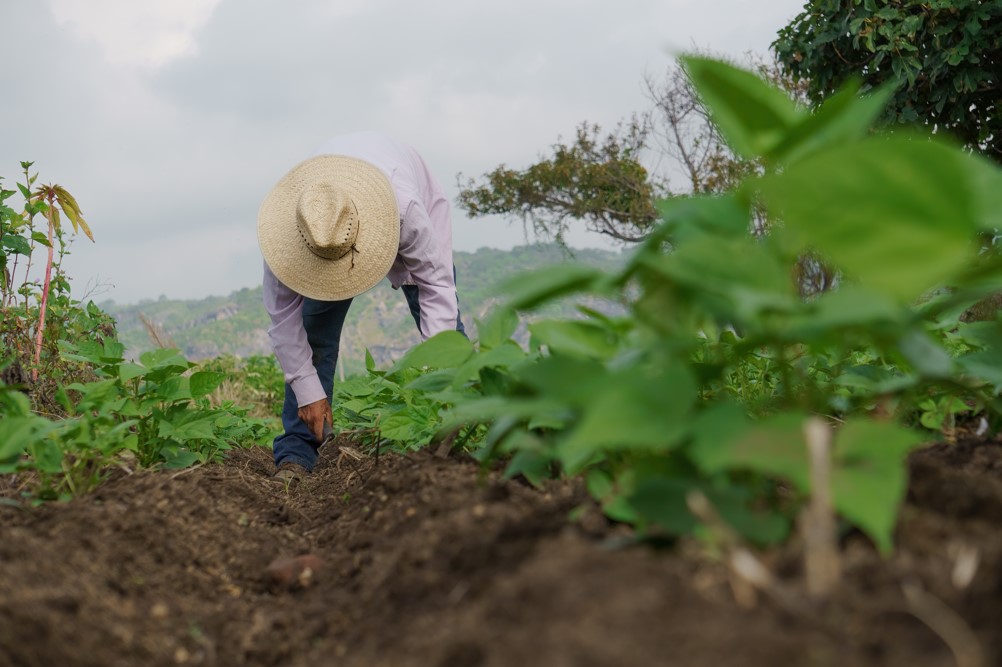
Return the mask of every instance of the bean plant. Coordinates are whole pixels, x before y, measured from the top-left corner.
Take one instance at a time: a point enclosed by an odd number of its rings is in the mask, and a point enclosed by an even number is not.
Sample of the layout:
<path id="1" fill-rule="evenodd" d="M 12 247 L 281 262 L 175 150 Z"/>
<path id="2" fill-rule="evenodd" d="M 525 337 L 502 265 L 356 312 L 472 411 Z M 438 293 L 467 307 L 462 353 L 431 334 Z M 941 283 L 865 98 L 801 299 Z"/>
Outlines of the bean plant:
<path id="1" fill-rule="evenodd" d="M 883 88 L 863 97 L 852 84 L 812 112 L 795 106 L 786 95 L 751 73 L 706 58 L 685 58 L 684 65 L 717 126 L 737 154 L 760 161 L 765 169 L 728 194 L 674 198 L 657 202 L 661 222 L 618 272 L 564 265 L 519 277 L 507 286 L 509 301 L 480 326 L 477 346 L 451 331 L 427 340 L 387 372 L 374 370 L 340 389 L 342 428 L 393 404 L 393 427 L 425 437 L 440 419 L 439 433 L 460 431 L 481 461 L 504 458 L 509 473 L 537 481 L 553 474 L 580 475 L 610 517 L 636 525 L 644 535 L 678 536 L 701 531 L 689 502 L 696 491 L 709 500 L 719 516 L 751 543 L 768 544 L 783 540 L 812 489 L 804 429 L 809 418 L 823 417 L 835 438 L 831 456 L 832 503 L 845 522 L 868 535 L 883 554 L 891 551 L 897 512 L 906 488 L 906 455 L 962 413 L 982 414 L 997 427 L 1002 415 L 1002 322 L 962 323 L 960 314 L 974 302 L 1002 286 L 1002 260 L 977 241 L 1002 227 L 1002 172 L 992 164 L 920 129 L 877 134 L 870 130 L 892 91 Z M 576 295 L 620 301 L 628 314 L 613 318 L 583 307 L 579 318 L 535 321 L 528 351 L 510 341 L 521 313 Z M 798 292 L 793 267 L 808 252 L 838 270 L 838 288 L 805 300 Z M 768 234 L 751 234 L 754 212 L 768 215 Z M 386 422 L 362 419 L 370 431 Z"/>

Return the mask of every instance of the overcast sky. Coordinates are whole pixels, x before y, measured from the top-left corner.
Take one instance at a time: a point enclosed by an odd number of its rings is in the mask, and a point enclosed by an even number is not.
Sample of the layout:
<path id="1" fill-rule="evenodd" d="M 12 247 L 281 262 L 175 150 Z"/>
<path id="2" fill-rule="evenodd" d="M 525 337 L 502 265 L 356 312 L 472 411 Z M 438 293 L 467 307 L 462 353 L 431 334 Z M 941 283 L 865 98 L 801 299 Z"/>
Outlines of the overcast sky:
<path id="1" fill-rule="evenodd" d="M 34 160 L 42 182 L 58 182 L 74 193 L 98 241 L 77 240 L 66 263 L 78 296 L 97 287 L 98 299 L 129 303 L 145 298 L 190 298 L 222 294 L 258 284 L 262 267 L 254 230 L 259 203 L 275 181 L 329 136 L 360 129 L 379 129 L 417 147 L 455 200 L 457 172 L 476 177 L 502 163 L 523 168 L 585 120 L 608 126 L 649 106 L 641 85 L 644 74 L 664 71 L 673 54 L 697 47 L 735 56 L 751 51 L 765 54 L 777 31 L 802 8 L 805 0 L 425 0 L 421 2 L 366 0 L 2 0 L 0 171 L 8 188 L 18 175 L 20 160 Z M 454 206 L 454 248 L 469 251 L 485 246 L 507 248 L 524 242 L 520 224 L 497 220 L 468 220 Z M 580 233 L 572 245 L 603 247 L 602 239 Z"/>

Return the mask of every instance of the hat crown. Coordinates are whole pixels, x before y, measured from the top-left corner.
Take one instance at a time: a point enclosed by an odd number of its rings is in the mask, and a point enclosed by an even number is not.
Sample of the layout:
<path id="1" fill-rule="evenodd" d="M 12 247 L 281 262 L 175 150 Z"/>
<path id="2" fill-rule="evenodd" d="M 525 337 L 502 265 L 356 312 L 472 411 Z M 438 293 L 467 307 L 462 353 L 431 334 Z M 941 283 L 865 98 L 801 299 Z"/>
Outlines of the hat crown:
<path id="1" fill-rule="evenodd" d="M 316 255 L 325 259 L 334 260 L 343 257 L 351 251 L 358 235 L 359 219 L 356 206 L 346 191 L 329 182 L 313 182 L 306 186 L 299 197 L 296 214 L 299 231 L 307 247 Z"/>

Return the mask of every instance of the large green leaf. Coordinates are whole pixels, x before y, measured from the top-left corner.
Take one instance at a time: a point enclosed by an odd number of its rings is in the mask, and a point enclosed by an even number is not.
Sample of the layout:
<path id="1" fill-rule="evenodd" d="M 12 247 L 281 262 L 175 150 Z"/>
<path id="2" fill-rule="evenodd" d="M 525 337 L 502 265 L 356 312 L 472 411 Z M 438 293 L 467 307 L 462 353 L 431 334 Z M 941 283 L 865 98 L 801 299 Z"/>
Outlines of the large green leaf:
<path id="1" fill-rule="evenodd" d="M 954 369 L 953 359 L 943 347 L 924 332 L 916 330 L 910 330 L 899 340 L 899 349 L 902 354 L 923 377 L 937 379 L 944 379 L 952 376 Z"/>
<path id="2" fill-rule="evenodd" d="M 657 208 L 663 219 L 664 234 L 673 245 L 682 244 L 693 238 L 710 235 L 718 239 L 722 237 L 747 237 L 751 224 L 748 207 L 734 194 L 721 195 L 679 196 L 661 200 L 657 204 Z"/>
<path id="3" fill-rule="evenodd" d="M 694 462 L 706 473 L 713 474 L 730 470 L 751 470 L 790 481 L 801 490 L 806 491 L 809 485 L 806 446 L 803 433 L 804 415 L 794 413 L 774 416 L 744 427 L 747 422 L 740 408 L 732 405 L 724 405 L 701 415 L 694 428 L 695 440 L 688 450 Z"/>
<path id="4" fill-rule="evenodd" d="M 15 254 L 19 254 L 27 256 L 31 256 L 31 247 L 29 241 L 23 237 L 12 234 L 8 234 L 3 237 L 2 243 L 3 247 L 11 250 Z"/>
<path id="5" fill-rule="evenodd" d="M 523 362 L 528 358 L 526 352 L 513 341 L 506 340 L 496 346 L 473 355 L 455 371 L 452 383 L 454 387 L 458 388 L 472 379 L 477 377 L 482 368 L 507 368 Z"/>
<path id="6" fill-rule="evenodd" d="M 596 269 L 579 264 L 559 264 L 535 271 L 520 274 L 509 280 L 502 287 L 502 291 L 509 297 L 509 306 L 517 310 L 525 310 L 537 307 L 541 304 L 573 293 L 588 290 L 605 278 L 605 274 Z"/>
<path id="7" fill-rule="evenodd" d="M 192 395 L 190 387 L 190 378 L 182 376 L 172 376 L 163 381 L 157 388 L 156 392 L 156 396 L 161 399 L 170 402 L 188 400 L 192 400 Z"/>
<path id="8" fill-rule="evenodd" d="M 991 234 L 998 234 L 1002 227 L 1002 169 L 996 164 L 978 155 L 970 155 L 963 163 L 971 188 L 972 205 L 976 221 L 981 230 Z"/>
<path id="9" fill-rule="evenodd" d="M 725 299 L 730 311 L 721 315 L 753 320 L 761 311 L 790 309 L 796 302 L 790 271 L 764 243 L 748 238 L 718 238 L 704 236 L 693 239 L 668 255 L 650 258 L 647 262 L 648 267 L 691 291 L 693 301 L 711 296 Z"/>
<path id="10" fill-rule="evenodd" d="M 32 415 L 28 416 L 4 416 L 0 421 L 0 462 L 15 460 L 34 442 L 43 437 L 54 428 L 54 424 L 43 418 Z"/>
<path id="11" fill-rule="evenodd" d="M 610 374 L 600 361 L 586 357 L 556 355 L 543 358 L 538 362 L 524 367 L 518 374 L 518 379 L 539 395 L 552 399 L 562 401 L 571 406 L 580 407 L 587 404 L 608 385 Z"/>
<path id="12" fill-rule="evenodd" d="M 222 383 L 226 376 L 222 373 L 209 371 L 197 371 L 190 376 L 189 383 L 191 398 L 196 399 L 206 396 L 216 390 Z"/>
<path id="13" fill-rule="evenodd" d="M 854 82 L 824 101 L 820 108 L 791 130 L 780 144 L 770 151 L 768 157 L 778 162 L 791 163 L 819 150 L 864 138 L 894 92 L 893 88 L 886 86 L 864 97 L 858 97 L 859 84 Z"/>
<path id="14" fill-rule="evenodd" d="M 905 460 L 909 452 L 922 443 L 922 435 L 896 424 L 851 418 L 837 433 L 835 447 L 835 463 L 832 475 L 833 504 L 838 512 L 865 532 L 886 556 L 892 549 L 892 537 L 899 506 L 904 497 L 907 483 L 907 472 Z"/>
<path id="15" fill-rule="evenodd" d="M 529 330 L 536 341 L 547 346 L 552 352 L 586 358 L 605 359 L 614 355 L 617 349 L 615 335 L 606 327 L 593 321 L 543 320 L 530 325 Z"/>
<path id="16" fill-rule="evenodd" d="M 803 247 L 817 249 L 858 282 L 908 302 L 957 274 L 973 259 L 973 235 L 980 226 L 979 214 L 972 200 L 975 186 L 967 175 L 972 157 L 940 142 L 911 136 L 874 137 L 849 145 L 824 150 L 759 181 L 769 209 L 783 220 L 785 232 Z"/>
<path id="17" fill-rule="evenodd" d="M 680 59 L 698 94 L 709 110 L 713 120 L 731 147 L 738 153 L 750 159 L 766 154 L 782 142 L 790 128 L 797 124 L 804 115 L 786 93 L 770 85 L 755 74 L 716 60 L 692 56 Z"/>
<path id="18" fill-rule="evenodd" d="M 519 322 L 517 313 L 506 307 L 496 307 L 486 319 L 477 322 L 478 342 L 481 350 L 486 350 L 502 345 L 511 338 L 518 326 Z"/>
<path id="19" fill-rule="evenodd" d="M 804 309 L 803 313 L 790 319 L 787 330 L 792 338 L 805 339 L 812 339 L 823 336 L 831 332 L 852 328 L 902 327 L 912 316 L 907 309 L 894 299 L 883 293 L 850 284 L 822 294 Z"/>
<path id="20" fill-rule="evenodd" d="M 609 374 L 602 388 L 591 395 L 575 428 L 558 446 L 560 458 L 569 471 L 576 472 L 595 455 L 604 451 L 666 451 L 681 443 L 690 426 L 688 416 L 696 399 L 696 383 L 687 367 L 679 365 L 671 365 L 654 375 L 632 368 Z"/>
<path id="21" fill-rule="evenodd" d="M 445 331 L 435 335 L 409 350 L 391 369 L 392 374 L 408 368 L 418 369 L 423 368 L 436 369 L 457 367 L 464 363 L 473 353 L 473 345 L 465 336 L 457 331 Z"/>

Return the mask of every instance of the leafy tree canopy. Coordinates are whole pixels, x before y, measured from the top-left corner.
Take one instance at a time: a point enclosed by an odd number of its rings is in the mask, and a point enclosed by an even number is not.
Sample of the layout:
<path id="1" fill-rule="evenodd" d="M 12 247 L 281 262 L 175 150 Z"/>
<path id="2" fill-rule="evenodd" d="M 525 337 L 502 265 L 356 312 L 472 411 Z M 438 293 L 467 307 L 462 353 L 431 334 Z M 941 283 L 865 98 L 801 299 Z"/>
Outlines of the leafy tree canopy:
<path id="1" fill-rule="evenodd" d="M 809 0 L 801 13 L 780 31 L 773 47 L 782 66 L 794 77 L 808 82 L 808 94 L 816 104 L 832 94 L 851 78 L 862 79 L 865 89 L 888 84 L 899 86 L 885 112 L 883 122 L 924 123 L 953 134 L 968 146 L 1002 163 L 1002 115 L 998 106 L 1002 93 L 1002 3 L 997 0 Z"/>
<path id="2" fill-rule="evenodd" d="M 649 177 L 647 169 L 638 161 L 638 154 L 643 147 L 647 131 L 646 121 L 635 119 L 603 137 L 597 125 L 585 123 L 578 127 L 573 142 L 552 145 L 552 154 L 523 170 L 515 170 L 503 165 L 483 176 L 479 183 L 471 179 L 461 185 L 458 205 L 472 217 L 494 214 L 513 215 L 532 225 L 535 233 L 561 241 L 572 221 L 583 220 L 589 230 L 626 242 L 640 241 L 654 225 L 657 215 L 653 204 L 656 186 Z"/>

